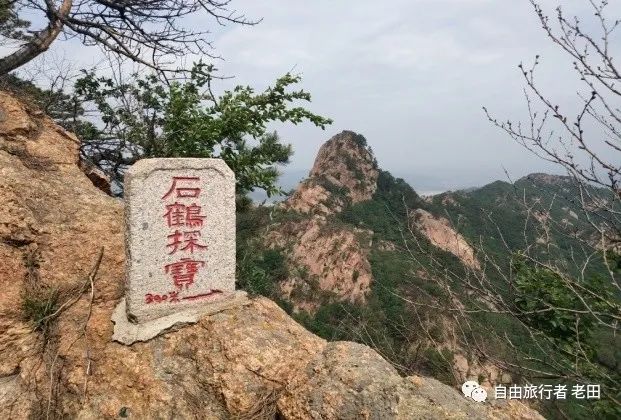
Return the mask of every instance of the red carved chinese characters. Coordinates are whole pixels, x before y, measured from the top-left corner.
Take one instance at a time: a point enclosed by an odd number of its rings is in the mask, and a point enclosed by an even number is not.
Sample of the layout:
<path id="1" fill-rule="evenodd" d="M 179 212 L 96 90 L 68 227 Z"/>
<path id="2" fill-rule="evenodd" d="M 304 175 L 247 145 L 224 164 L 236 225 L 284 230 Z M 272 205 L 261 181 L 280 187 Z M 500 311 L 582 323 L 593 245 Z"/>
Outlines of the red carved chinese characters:
<path id="1" fill-rule="evenodd" d="M 174 193 L 176 193 L 176 198 L 196 198 L 200 195 L 201 189 L 195 186 L 193 187 L 183 187 L 177 186 L 177 183 L 186 184 L 186 185 L 191 183 L 195 185 L 200 181 L 200 177 L 173 177 L 171 186 L 167 193 L 162 197 L 163 200 L 167 198 Z"/>
<path id="2" fill-rule="evenodd" d="M 169 242 L 167 246 L 170 250 L 169 254 L 171 255 L 175 253 L 179 250 L 189 252 L 193 254 L 195 250 L 207 249 L 207 246 L 199 243 L 198 242 L 201 235 L 201 231 L 194 231 L 182 232 L 175 230 L 172 234 L 168 235 Z"/>
<path id="3" fill-rule="evenodd" d="M 202 227 L 205 216 L 201 215 L 201 207 L 195 204 L 187 205 L 176 202 L 166 206 L 166 213 L 164 214 L 168 227 L 177 227 L 181 226 L 194 227 Z"/>
<path id="4" fill-rule="evenodd" d="M 207 293 L 184 296 L 179 295 L 190 288 L 199 279 L 201 270 L 205 267 L 206 263 L 200 254 L 208 248 L 203 241 L 202 230 L 206 216 L 202 212 L 202 208 L 198 199 L 202 191 L 199 177 L 172 177 L 170 186 L 165 194 L 161 198 L 164 204 L 163 219 L 169 229 L 167 236 L 166 249 L 167 254 L 175 256 L 175 260 L 161 267 L 174 286 L 175 291 L 164 293 L 146 293 L 144 302 L 148 304 L 159 303 L 175 303 L 185 300 L 192 300 L 222 293 L 218 290 L 214 290 Z"/>
<path id="5" fill-rule="evenodd" d="M 205 261 L 198 261 L 187 258 L 183 258 L 179 261 L 165 266 L 165 272 L 173 277 L 174 285 L 178 288 L 182 288 L 184 285 L 187 290 L 187 287 L 194 283 L 194 276 L 198 273 L 199 269 L 205 265 Z"/>
<path id="6" fill-rule="evenodd" d="M 206 299 L 212 298 L 218 295 L 224 293 L 216 288 L 205 293 L 189 296 L 179 297 L 179 291 L 172 291 L 168 293 L 163 295 L 152 293 L 147 293 L 145 296 L 145 303 L 150 304 L 167 303 L 165 302 L 172 303 L 180 302 L 180 299 L 190 301 Z"/>

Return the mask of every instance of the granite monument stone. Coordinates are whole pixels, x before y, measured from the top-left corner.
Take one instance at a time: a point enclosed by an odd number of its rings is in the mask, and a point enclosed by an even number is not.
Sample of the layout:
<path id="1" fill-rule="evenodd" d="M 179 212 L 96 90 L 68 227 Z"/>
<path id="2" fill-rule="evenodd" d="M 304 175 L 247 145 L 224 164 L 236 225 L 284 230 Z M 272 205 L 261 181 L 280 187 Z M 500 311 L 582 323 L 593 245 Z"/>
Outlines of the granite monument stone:
<path id="1" fill-rule="evenodd" d="M 176 313 L 211 304 L 233 296 L 235 288 L 235 175 L 222 159 L 169 158 L 165 159 L 144 159 L 137 162 L 125 174 L 126 226 L 126 305 L 127 317 L 131 322 L 142 323 Z"/>

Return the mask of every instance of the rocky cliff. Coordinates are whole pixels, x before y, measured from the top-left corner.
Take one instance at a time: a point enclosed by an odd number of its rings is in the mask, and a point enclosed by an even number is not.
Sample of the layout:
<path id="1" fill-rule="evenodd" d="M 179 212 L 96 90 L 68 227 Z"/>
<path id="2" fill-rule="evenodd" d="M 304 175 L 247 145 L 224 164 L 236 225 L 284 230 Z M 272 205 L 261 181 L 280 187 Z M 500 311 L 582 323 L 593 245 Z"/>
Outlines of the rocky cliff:
<path id="1" fill-rule="evenodd" d="M 339 214 L 349 206 L 371 200 L 378 188 L 379 169 L 375 158 L 364 137 L 351 131 L 344 131 L 330 139 L 321 147 L 309 175 L 279 207 L 284 210 L 295 213 L 300 217 L 289 219 L 275 224 L 266 238 L 268 247 L 284 249 L 291 265 L 303 269 L 304 277 L 293 272 L 281 288 L 283 297 L 294 304 L 295 308 L 313 312 L 318 306 L 318 300 L 327 300 L 320 294 L 332 294 L 327 299 L 364 304 L 371 288 L 373 280 L 369 254 L 374 238 L 374 231 L 336 222 Z M 480 265 L 466 239 L 456 231 L 447 219 L 435 216 L 423 209 L 409 208 L 409 229 L 419 233 L 434 246 L 459 258 L 466 267 L 479 270 Z M 395 243 L 386 242 L 382 245 L 395 251 Z"/>
<path id="2" fill-rule="evenodd" d="M 377 163 L 363 136 L 351 131 L 344 131 L 333 137 L 321 146 L 308 177 L 284 203 L 285 207 L 302 213 L 321 214 L 331 214 L 341 211 L 345 205 L 353 204 L 371 199 L 377 187 L 378 171 Z"/>
<path id="3" fill-rule="evenodd" d="M 440 217 L 435 217 L 428 211 L 421 209 L 410 210 L 410 228 L 419 232 L 427 238 L 434 246 L 452 254 L 460 259 L 465 266 L 474 269 L 480 269 L 480 264 L 476 258 L 474 250 L 462 235 L 457 232 L 446 218 Z"/>
<path id="4" fill-rule="evenodd" d="M 518 404 L 479 404 L 465 399 L 459 392 L 431 378 L 399 376 L 391 365 L 368 347 L 348 342 L 326 342 L 302 328 L 272 302 L 264 298 L 251 299 L 247 304 L 203 318 L 200 322 L 129 347 L 112 341 L 111 313 L 123 294 L 124 264 L 122 202 L 105 194 L 79 167 L 77 140 L 44 116 L 5 93 L 0 93 L 0 225 L 0 418 L 202 418 L 209 419 L 252 418 L 318 419 L 457 418 L 540 418 L 537 414 Z M 369 192 L 360 190 L 351 200 L 361 199 Z"/>
<path id="5" fill-rule="evenodd" d="M 342 211 L 347 206 L 371 199 L 376 190 L 379 171 L 376 161 L 363 136 L 350 131 L 343 131 L 324 143 L 320 149 L 308 178 L 301 183 L 291 196 L 280 205 L 280 208 L 303 216 L 275 224 L 266 239 L 268 246 L 283 249 L 288 257 L 290 265 L 302 269 L 294 272 L 282 286 L 283 297 L 292 302 L 296 308 L 313 312 L 321 300 L 320 293 L 333 295 L 334 299 L 356 303 L 363 303 L 370 289 L 372 277 L 368 254 L 372 232 L 332 223 L 327 219 Z"/>

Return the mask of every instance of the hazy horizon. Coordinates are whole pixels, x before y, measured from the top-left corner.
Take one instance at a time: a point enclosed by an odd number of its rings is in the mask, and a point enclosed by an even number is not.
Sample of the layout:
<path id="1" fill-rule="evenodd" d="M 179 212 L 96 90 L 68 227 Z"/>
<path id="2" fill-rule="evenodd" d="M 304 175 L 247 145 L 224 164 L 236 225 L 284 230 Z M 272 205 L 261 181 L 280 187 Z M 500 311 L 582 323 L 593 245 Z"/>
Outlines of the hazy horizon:
<path id="1" fill-rule="evenodd" d="M 442 177 L 414 171 L 409 172 L 393 171 L 382 166 L 380 161 L 379 165 L 381 170 L 386 170 L 396 177 L 404 179 L 419 195 L 424 196 L 439 194 L 448 191 L 454 191 L 472 188 L 479 188 L 499 180 L 508 182 L 517 180 L 525 176 L 539 171 L 534 171 L 518 174 L 506 174 L 477 183 L 478 175 L 462 178 Z M 307 169 L 297 169 L 286 166 L 280 167 L 281 175 L 277 184 L 285 191 L 289 191 L 297 187 L 300 182 L 308 177 L 311 167 Z M 250 193 L 251 198 L 258 202 L 265 200 L 269 202 L 275 201 L 279 201 L 280 197 L 272 198 L 268 200 L 266 195 L 261 189 Z M 547 171 L 547 173 L 558 175 L 567 175 L 559 170 L 555 171 Z"/>

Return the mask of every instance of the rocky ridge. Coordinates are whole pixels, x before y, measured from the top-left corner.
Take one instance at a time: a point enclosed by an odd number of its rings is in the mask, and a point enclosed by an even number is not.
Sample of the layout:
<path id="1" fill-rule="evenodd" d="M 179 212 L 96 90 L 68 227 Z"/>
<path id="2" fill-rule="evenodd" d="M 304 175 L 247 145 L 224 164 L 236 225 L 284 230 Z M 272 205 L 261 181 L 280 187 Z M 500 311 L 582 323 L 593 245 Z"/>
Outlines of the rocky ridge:
<path id="1" fill-rule="evenodd" d="M 341 211 L 346 204 L 353 204 L 371 199 L 377 187 L 377 181 L 379 173 L 376 160 L 371 150 L 367 147 L 366 140 L 362 135 L 349 131 L 343 131 L 333 137 L 321 146 L 308 177 L 284 203 L 284 208 L 307 214 L 332 214 Z"/>
<path id="2" fill-rule="evenodd" d="M 380 171 L 366 141 L 356 133 L 345 131 L 328 140 L 321 148 L 309 176 L 288 199 L 276 209 L 292 213 L 291 217 L 274 222 L 265 238 L 266 245 L 283 251 L 291 268 L 288 278 L 280 284 L 281 298 L 293 304 L 294 311 L 305 311 L 312 315 L 323 305 L 336 302 L 349 302 L 360 305 L 366 305 L 374 281 L 370 258 L 374 249 L 402 256 L 408 252 L 400 243 L 383 240 L 381 235 L 352 223 L 344 222 L 339 213 L 348 210 L 347 206 L 375 199 Z M 481 266 L 471 245 L 453 226 L 449 220 L 416 206 L 416 200 L 408 200 L 412 207 L 407 209 L 407 227 L 413 236 L 428 242 L 434 247 L 453 255 L 469 270 L 480 270 Z M 472 378 L 483 378 L 482 383 L 490 389 L 502 380 L 506 383 L 509 376 L 492 364 L 469 356 L 467 351 L 459 346 L 458 341 L 450 332 L 457 328 L 450 317 L 438 320 L 443 333 L 441 343 L 422 340 L 420 345 L 434 349 L 446 349 L 452 354 L 451 367 L 453 377 L 463 381 Z M 429 273 L 419 269 L 417 274 L 429 282 L 434 282 Z M 442 204 L 446 206 L 457 206 L 457 201 L 452 200 Z M 405 297 L 415 289 L 400 289 Z M 361 182 L 367 172 L 372 183 Z M 462 304 L 457 300 L 453 303 L 458 307 Z"/>
<path id="3" fill-rule="evenodd" d="M 317 308 L 317 291 L 332 294 L 335 300 L 364 303 L 373 281 L 371 266 L 368 257 L 373 240 L 373 231 L 333 223 L 329 220 L 350 205 L 371 200 L 376 192 L 379 173 L 377 162 L 364 137 L 351 131 L 343 131 L 333 137 L 321 146 L 308 178 L 280 205 L 280 209 L 296 213 L 301 216 L 275 225 L 266 239 L 266 244 L 273 248 L 284 249 L 290 264 L 296 267 L 302 267 L 307 277 L 293 273 L 281 287 L 283 297 L 294 304 L 296 310 L 302 309 L 312 312 Z M 458 257 L 466 267 L 477 269 L 481 268 L 473 250 L 464 237 L 457 232 L 445 218 L 437 217 L 422 209 L 410 209 L 410 228 L 420 233 L 435 246 Z M 395 244 L 386 244 L 394 249 Z"/>

